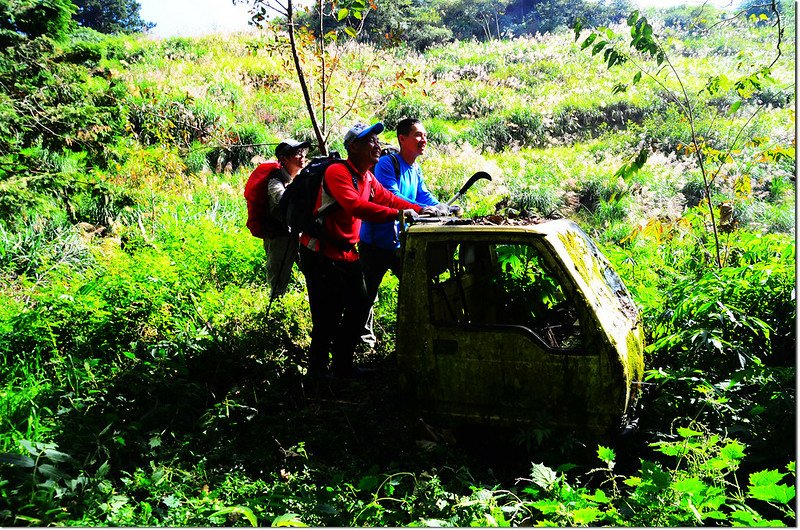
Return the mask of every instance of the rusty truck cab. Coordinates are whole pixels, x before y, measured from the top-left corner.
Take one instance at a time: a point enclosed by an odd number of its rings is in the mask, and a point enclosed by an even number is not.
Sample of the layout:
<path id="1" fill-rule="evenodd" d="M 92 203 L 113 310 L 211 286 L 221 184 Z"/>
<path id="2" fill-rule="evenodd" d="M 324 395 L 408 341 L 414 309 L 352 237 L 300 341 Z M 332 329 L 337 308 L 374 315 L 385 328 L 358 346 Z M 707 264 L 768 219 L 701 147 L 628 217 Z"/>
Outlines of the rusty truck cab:
<path id="1" fill-rule="evenodd" d="M 439 419 L 498 424 L 533 423 L 572 427 L 598 433 L 615 429 L 630 407 L 643 371 L 643 332 L 638 311 L 623 283 L 591 239 L 572 221 L 559 220 L 527 225 L 499 226 L 488 224 L 430 223 L 409 226 L 405 233 L 403 276 L 398 297 L 397 359 L 403 399 L 425 415 Z"/>

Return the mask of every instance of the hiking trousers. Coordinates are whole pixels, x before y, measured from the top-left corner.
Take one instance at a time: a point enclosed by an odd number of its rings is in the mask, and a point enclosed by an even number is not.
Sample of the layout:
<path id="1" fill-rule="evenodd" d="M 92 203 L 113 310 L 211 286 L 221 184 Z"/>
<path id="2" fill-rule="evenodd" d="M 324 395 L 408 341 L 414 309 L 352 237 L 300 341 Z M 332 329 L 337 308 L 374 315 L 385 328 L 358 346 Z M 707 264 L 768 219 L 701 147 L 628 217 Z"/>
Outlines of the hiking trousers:
<path id="1" fill-rule="evenodd" d="M 362 241 L 359 245 L 359 253 L 364 275 L 367 295 L 371 302 L 371 306 L 361 333 L 361 341 L 373 348 L 377 340 L 374 330 L 374 305 L 377 300 L 379 288 L 387 271 L 391 270 L 399 280 L 401 276 L 401 263 L 399 249 L 385 249 Z"/>
<path id="2" fill-rule="evenodd" d="M 360 261 L 353 262 L 332 260 L 320 253 L 301 246 L 300 251 L 300 266 L 306 280 L 312 319 L 311 344 L 309 354 L 309 373 L 316 374 L 325 372 L 328 367 L 329 353 L 332 358 L 332 372 L 337 373 L 347 373 L 353 370 L 353 362 L 354 352 L 371 306 L 371 301 L 367 296 L 362 267 Z"/>
<path id="3" fill-rule="evenodd" d="M 271 296 L 274 298 L 284 295 L 287 290 L 291 278 L 292 268 L 293 264 L 298 261 L 298 249 L 299 245 L 297 236 L 292 235 L 281 236 L 264 238 L 263 243 L 267 261 L 266 265 L 268 282 L 271 289 Z"/>

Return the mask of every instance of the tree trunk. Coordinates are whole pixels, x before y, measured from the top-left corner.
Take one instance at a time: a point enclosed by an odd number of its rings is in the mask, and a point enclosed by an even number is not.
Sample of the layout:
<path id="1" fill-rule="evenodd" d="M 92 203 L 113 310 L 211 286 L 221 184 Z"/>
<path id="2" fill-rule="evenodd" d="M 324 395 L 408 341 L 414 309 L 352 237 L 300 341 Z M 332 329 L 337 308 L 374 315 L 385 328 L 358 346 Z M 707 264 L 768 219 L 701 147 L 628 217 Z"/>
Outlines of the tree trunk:
<path id="1" fill-rule="evenodd" d="M 293 6 L 292 0 L 287 0 L 287 23 L 291 49 L 294 62 L 306 106 L 312 125 L 319 149 L 321 155 L 327 156 L 328 152 L 326 142 L 319 126 L 303 71 L 301 66 L 294 33 Z"/>

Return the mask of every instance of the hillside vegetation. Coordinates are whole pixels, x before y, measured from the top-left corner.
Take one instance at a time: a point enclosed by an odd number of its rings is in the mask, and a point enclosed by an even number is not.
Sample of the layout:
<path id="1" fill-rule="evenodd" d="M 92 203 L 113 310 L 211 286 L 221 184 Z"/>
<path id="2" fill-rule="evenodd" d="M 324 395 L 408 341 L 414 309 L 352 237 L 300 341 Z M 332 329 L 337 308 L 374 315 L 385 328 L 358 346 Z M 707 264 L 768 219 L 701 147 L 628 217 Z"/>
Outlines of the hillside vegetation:
<path id="1" fill-rule="evenodd" d="M 651 12 L 651 22 L 680 78 L 644 79 L 621 92 L 613 89 L 638 73 L 633 61 L 610 68 L 569 30 L 503 40 L 453 42 L 419 51 L 343 41 L 329 94 L 329 146 L 342 152 L 343 133 L 355 122 L 381 120 L 390 128 L 406 115 L 420 117 L 429 132 L 430 146 L 421 162 L 430 190 L 446 201 L 474 171 L 487 170 L 494 179 L 470 191 L 462 203 L 467 216 L 493 214 L 572 218 L 597 241 L 633 294 L 643 313 L 647 346 L 639 431 L 623 439 L 589 440 L 540 425 L 513 430 L 465 429 L 453 433 L 425 424 L 398 403 L 392 369 L 397 279 L 385 278 L 376 312 L 377 349 L 359 354 L 361 362 L 379 368 L 374 379 L 309 387 L 303 373 L 311 323 L 302 275 L 296 270 L 289 293 L 270 309 L 261 241 L 248 235 L 243 190 L 255 156 L 270 157 L 281 138 L 314 139 L 288 51 L 271 32 L 158 40 L 140 36 L 105 36 L 85 28 L 67 34 L 53 16 L 47 33 L 0 33 L 0 509 L 0 525 L 133 526 L 501 526 L 514 525 L 605 526 L 795 525 L 796 436 L 795 147 L 795 31 L 789 22 L 778 52 L 775 26 L 756 21 L 677 23 Z M 668 92 L 686 92 L 694 103 L 695 125 L 715 175 L 710 185 L 723 260 L 718 267 L 703 178 L 692 149 L 690 125 Z M 731 83 L 777 57 L 769 74 L 743 89 Z M 642 151 L 648 155 L 644 166 L 630 164 Z M 625 21 L 610 29 L 627 36 Z M 712 77 L 723 88 L 708 91 Z"/>

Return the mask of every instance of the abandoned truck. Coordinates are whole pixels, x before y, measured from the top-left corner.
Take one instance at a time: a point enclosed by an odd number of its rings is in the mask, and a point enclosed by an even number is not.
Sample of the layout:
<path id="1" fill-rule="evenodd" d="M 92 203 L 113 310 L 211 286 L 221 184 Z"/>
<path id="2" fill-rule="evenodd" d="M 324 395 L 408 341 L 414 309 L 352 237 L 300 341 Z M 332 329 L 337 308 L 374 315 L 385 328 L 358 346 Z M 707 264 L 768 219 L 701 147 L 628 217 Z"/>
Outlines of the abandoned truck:
<path id="1" fill-rule="evenodd" d="M 643 331 L 638 309 L 618 275 L 590 238 L 572 221 L 560 220 L 526 223 L 488 218 L 481 220 L 447 218 L 403 226 L 403 276 L 397 300 L 397 361 L 402 399 L 426 417 L 446 423 L 537 424 L 600 434 L 613 432 L 623 425 L 636 398 L 643 371 Z"/>

